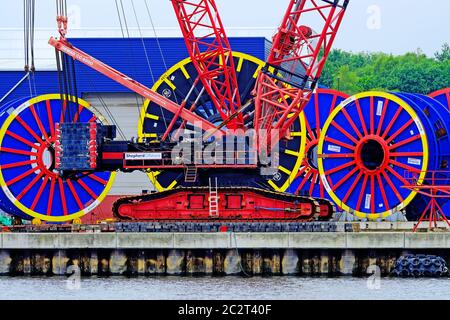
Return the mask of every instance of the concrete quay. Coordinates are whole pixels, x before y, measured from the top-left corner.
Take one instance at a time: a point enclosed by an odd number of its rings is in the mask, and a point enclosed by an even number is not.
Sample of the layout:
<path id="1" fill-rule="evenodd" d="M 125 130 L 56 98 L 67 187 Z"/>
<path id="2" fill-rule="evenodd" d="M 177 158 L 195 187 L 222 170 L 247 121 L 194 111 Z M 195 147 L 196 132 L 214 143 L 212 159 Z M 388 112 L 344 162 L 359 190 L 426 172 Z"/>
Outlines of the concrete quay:
<path id="1" fill-rule="evenodd" d="M 450 232 L 407 232 L 381 231 L 379 232 L 353 232 L 271 233 L 140 233 L 8 233 L 0 233 L 0 249 L 231 249 L 235 248 L 241 249 L 346 249 L 450 249 Z"/>
<path id="2" fill-rule="evenodd" d="M 440 230 L 440 232 L 378 231 L 347 232 L 275 233 L 131 233 L 114 232 L 68 233 L 0 233 L 0 275 L 8 276 L 13 275 L 25 276 L 30 275 L 61 276 L 71 274 L 77 269 L 82 276 L 105 276 L 124 275 L 128 276 L 201 275 L 244 275 L 249 276 L 274 275 L 327 276 L 364 276 L 376 266 L 383 277 L 389 275 L 399 257 L 406 254 L 433 254 L 442 256 L 450 266 L 450 232 Z"/>

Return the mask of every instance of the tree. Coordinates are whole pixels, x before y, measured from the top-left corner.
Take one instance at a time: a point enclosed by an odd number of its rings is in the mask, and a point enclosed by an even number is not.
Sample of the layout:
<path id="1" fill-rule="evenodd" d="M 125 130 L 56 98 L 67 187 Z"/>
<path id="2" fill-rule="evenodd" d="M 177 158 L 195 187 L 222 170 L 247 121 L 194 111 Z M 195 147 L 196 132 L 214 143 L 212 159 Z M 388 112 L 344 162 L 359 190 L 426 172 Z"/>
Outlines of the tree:
<path id="1" fill-rule="evenodd" d="M 450 87 L 450 47 L 446 42 L 440 51 L 436 53 L 435 58 L 428 57 L 419 49 L 413 52 L 398 56 L 382 53 L 353 53 L 340 50 L 333 50 L 330 54 L 321 78 L 321 85 L 339 90 L 348 94 L 353 94 L 357 92 L 372 90 L 397 91 L 427 94 L 433 91 L 443 88 Z"/>
<path id="2" fill-rule="evenodd" d="M 435 53 L 435 57 L 437 61 L 443 62 L 449 60 L 450 60 L 450 47 L 448 43 L 444 43 L 442 47 L 440 53 L 439 51 Z"/>

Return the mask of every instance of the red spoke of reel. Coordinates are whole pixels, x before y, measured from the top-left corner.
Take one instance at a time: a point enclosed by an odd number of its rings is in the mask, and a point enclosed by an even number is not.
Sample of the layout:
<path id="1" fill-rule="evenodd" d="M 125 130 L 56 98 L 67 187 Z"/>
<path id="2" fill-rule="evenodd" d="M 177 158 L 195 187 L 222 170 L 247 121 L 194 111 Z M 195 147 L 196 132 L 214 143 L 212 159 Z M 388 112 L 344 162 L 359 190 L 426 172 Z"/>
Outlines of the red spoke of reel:
<path id="1" fill-rule="evenodd" d="M 423 156 L 423 152 L 396 152 L 394 153 L 390 153 L 390 156 L 395 157 L 421 157 Z"/>
<path id="2" fill-rule="evenodd" d="M 30 175 L 39 169 L 40 168 L 35 167 L 30 169 L 18 176 L 17 176 L 11 180 L 6 183 L 7 186 L 10 186 L 15 183 L 21 180 Z"/>
<path id="3" fill-rule="evenodd" d="M 17 115 L 15 119 L 33 136 L 35 138 L 37 142 L 41 144 L 45 144 L 43 140 L 37 135 L 19 115 Z"/>
<path id="4" fill-rule="evenodd" d="M 39 189 L 31 206 L 30 205 L 30 209 L 34 211 L 35 208 L 38 202 L 41 198 L 41 196 L 47 183 L 50 178 L 50 176 L 46 175 L 44 178 L 44 180 Z"/>
<path id="5" fill-rule="evenodd" d="M 41 121 L 36 112 L 34 105 L 32 105 L 31 104 L 30 109 L 37 124 L 41 132 L 44 137 L 45 140 L 48 140 L 49 138 L 45 129 Z"/>
<path id="6" fill-rule="evenodd" d="M 398 199 L 400 203 L 401 202 L 403 201 L 403 200 L 400 194 L 395 186 L 391 180 L 386 172 L 386 171 L 383 170 L 382 173 L 383 176 L 386 181 Z"/>
<path id="7" fill-rule="evenodd" d="M 328 175 L 335 173 L 353 165 L 356 164 L 356 161 L 354 160 L 351 161 L 346 163 L 332 169 L 325 171 L 325 174 Z"/>
<path id="8" fill-rule="evenodd" d="M 17 167 L 24 166 L 32 164 L 37 163 L 37 160 L 29 160 L 25 161 L 12 163 L 1 165 L 1 168 L 4 169 L 14 168 Z"/>
<path id="9" fill-rule="evenodd" d="M 346 203 L 348 199 L 356 187 L 356 186 L 359 182 L 363 174 L 364 173 L 360 172 L 359 173 L 348 190 L 347 191 L 343 199 L 342 198 L 342 202 Z"/>
<path id="10" fill-rule="evenodd" d="M 404 186 L 407 186 L 411 184 L 403 177 L 397 172 L 394 170 L 389 166 L 387 166 L 386 169 L 390 172 L 398 179 L 402 182 Z"/>
<path id="11" fill-rule="evenodd" d="M 312 171 L 308 171 L 300 185 L 299 186 L 298 185 L 297 192 L 303 189 L 303 188 L 307 181 L 309 177 L 310 175 L 311 177 Z"/>
<path id="12" fill-rule="evenodd" d="M 73 122 L 77 122 L 80 115 L 83 110 L 84 107 L 81 105 L 79 105 L 78 111 L 76 113 L 74 117 Z"/>
<path id="13" fill-rule="evenodd" d="M 390 121 L 388 126 L 383 133 L 381 137 L 384 139 L 386 138 L 386 137 L 389 133 L 392 127 L 396 121 L 402 111 L 403 110 L 401 106 L 399 106 L 396 112 L 393 117 Z"/>
<path id="14" fill-rule="evenodd" d="M 104 185 L 105 185 L 109 182 L 108 181 L 103 179 L 99 177 L 94 174 L 90 174 L 85 177 L 87 177 L 100 183 Z"/>
<path id="15" fill-rule="evenodd" d="M 97 195 L 84 183 L 81 179 L 77 181 L 86 192 L 94 199 L 98 198 L 97 197 Z"/>
<path id="16" fill-rule="evenodd" d="M 348 113 L 344 107 L 342 110 L 342 112 L 352 128 L 359 138 L 361 139 L 362 137 L 361 133 Z"/>
<path id="17" fill-rule="evenodd" d="M 371 212 L 375 212 L 375 177 L 376 176 L 372 175 L 370 177 L 371 182 L 370 180 L 371 199 Z"/>
<path id="18" fill-rule="evenodd" d="M 325 198 L 325 194 L 324 185 L 321 179 L 320 180 L 320 176 L 319 178 L 320 193 L 320 197 L 322 198 Z"/>
<path id="19" fill-rule="evenodd" d="M 49 194 L 47 209 L 47 215 L 51 215 L 52 205 L 53 204 L 54 192 L 56 182 L 56 178 L 52 178 L 51 181 L 50 189 Z"/>
<path id="20" fill-rule="evenodd" d="M 6 134 L 19 141 L 32 148 L 37 148 L 37 146 L 35 144 L 24 138 L 23 137 L 16 134 L 15 133 L 8 130 L 7 129 Z"/>
<path id="21" fill-rule="evenodd" d="M 27 187 L 23 189 L 21 193 L 15 198 L 18 200 L 20 200 L 32 187 L 36 184 L 38 180 L 42 178 L 44 174 L 45 173 L 41 172 L 27 185 Z"/>
<path id="22" fill-rule="evenodd" d="M 313 140 L 317 137 L 315 137 L 313 132 L 309 123 L 309 121 L 306 121 L 306 125 L 307 131 L 309 135 L 311 140 Z"/>
<path id="23" fill-rule="evenodd" d="M 334 93 L 333 98 L 331 105 L 330 113 L 335 109 L 336 105 L 336 103 L 338 96 L 339 95 L 335 94 Z"/>
<path id="24" fill-rule="evenodd" d="M 323 155 L 322 158 L 350 158 L 354 158 L 354 154 L 350 153 L 351 154 L 331 154 Z"/>
<path id="25" fill-rule="evenodd" d="M 396 166 L 404 169 L 411 172 L 417 173 L 421 173 L 422 171 L 420 169 L 398 162 L 394 160 L 390 160 L 390 164 L 392 164 Z"/>
<path id="26" fill-rule="evenodd" d="M 368 133 L 367 128 L 364 117 L 362 113 L 360 105 L 359 100 L 355 100 L 355 104 L 357 109 L 358 114 L 362 127 L 364 135 L 366 135 L 367 137 Z"/>
<path id="27" fill-rule="evenodd" d="M 54 126 L 53 117 L 51 109 L 50 101 L 48 100 L 46 100 L 46 106 L 48 119 L 50 128 L 51 136 L 55 137 L 55 130 Z"/>
<path id="28" fill-rule="evenodd" d="M 296 178 L 298 178 L 308 169 L 309 165 L 306 160 L 305 158 L 304 160 L 303 160 L 305 164 L 301 170 L 300 169 L 296 176 Z"/>
<path id="29" fill-rule="evenodd" d="M 420 134 L 416 134 L 418 135 L 412 136 L 409 138 L 401 141 L 397 143 L 390 146 L 389 149 L 391 150 L 396 149 L 402 146 L 410 143 L 411 142 L 421 139 L 421 135 Z"/>
<path id="30" fill-rule="evenodd" d="M 312 196 L 313 194 L 315 183 L 318 175 L 317 173 L 313 173 L 311 180 L 309 191 L 309 195 Z"/>
<path id="31" fill-rule="evenodd" d="M 389 143 L 393 140 L 399 135 L 407 129 L 414 121 L 412 118 L 410 119 L 388 139 L 387 138 L 386 142 Z"/>
<path id="32" fill-rule="evenodd" d="M 0 150 L 0 152 L 10 153 L 23 155 L 38 156 L 38 153 L 29 151 L 22 150 L 9 148 L 1 147 Z"/>
<path id="33" fill-rule="evenodd" d="M 358 142 L 358 140 L 354 138 L 354 137 L 338 124 L 337 123 L 337 122 L 333 120 L 331 123 L 331 125 L 332 125 L 348 138 L 354 143 L 357 144 Z"/>
<path id="34" fill-rule="evenodd" d="M 377 135 L 379 136 L 381 133 L 381 132 L 385 117 L 387 108 L 389 101 L 388 99 L 385 99 L 385 103 L 384 101 L 382 112 L 378 126 L 376 134 Z"/>
<path id="35" fill-rule="evenodd" d="M 314 104 L 315 113 L 316 131 L 316 137 L 317 139 L 320 135 L 321 129 L 320 117 L 319 98 L 319 94 L 316 93 L 315 95 Z"/>
<path id="36" fill-rule="evenodd" d="M 67 107 L 67 100 L 63 100 L 62 104 L 63 104 L 60 117 L 60 122 L 61 124 L 64 123 L 64 120 Z"/>
<path id="37" fill-rule="evenodd" d="M 390 208 L 386 195 L 385 189 L 382 182 L 381 175 L 379 174 L 376 175 L 378 183 L 378 184 L 383 200 L 385 207 L 386 210 L 389 210 Z"/>
<path id="38" fill-rule="evenodd" d="M 67 179 L 67 184 L 78 206 L 81 211 L 83 209 L 83 205 L 73 185 L 71 180 L 69 179 Z"/>
<path id="39" fill-rule="evenodd" d="M 67 207 L 65 194 L 64 187 L 62 179 L 58 178 L 59 187 L 61 199 L 61 201 L 63 209 L 63 214 L 66 216 L 68 213 Z"/>
<path id="40" fill-rule="evenodd" d="M 352 146 L 350 145 L 335 139 L 329 137 L 325 137 L 325 139 L 326 141 L 337 145 L 345 148 L 351 150 L 355 150 L 355 146 Z"/>
<path id="41" fill-rule="evenodd" d="M 357 203 L 356 207 L 357 211 L 360 211 L 362 201 L 366 187 L 368 179 L 368 175 L 365 175 L 364 178 L 363 182 Z"/>
<path id="42" fill-rule="evenodd" d="M 348 173 L 341 179 L 340 179 L 338 183 L 332 186 L 332 190 L 334 191 L 347 181 L 352 175 L 358 171 L 358 168 L 356 167 Z"/>

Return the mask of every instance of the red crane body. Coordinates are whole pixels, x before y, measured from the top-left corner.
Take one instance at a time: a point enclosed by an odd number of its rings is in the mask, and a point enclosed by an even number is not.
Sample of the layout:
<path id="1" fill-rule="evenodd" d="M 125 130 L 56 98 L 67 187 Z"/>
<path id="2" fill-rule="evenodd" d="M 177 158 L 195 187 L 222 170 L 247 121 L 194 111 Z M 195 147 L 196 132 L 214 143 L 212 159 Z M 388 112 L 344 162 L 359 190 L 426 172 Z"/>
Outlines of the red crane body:
<path id="1" fill-rule="evenodd" d="M 340 25 L 349 0 L 291 0 L 281 26 L 273 39 L 273 45 L 266 66 L 260 71 L 255 88 L 253 126 L 258 132 L 273 135 L 273 131 L 278 131 L 277 138 L 271 140 L 271 145 L 288 135 L 290 126 L 307 104 L 316 85 Z M 187 123 L 198 126 L 219 138 L 226 134 L 221 128 L 226 125 L 228 129 L 242 129 L 244 125 L 243 110 L 251 104 L 247 101 L 242 107 L 240 98 L 231 48 L 213 0 L 171 0 L 192 61 L 199 74 L 193 85 L 201 81 L 223 121 L 220 125 L 216 125 L 201 117 L 194 112 L 195 105 L 186 108 L 186 101 L 179 105 L 71 45 L 66 39 L 67 17 L 59 15 L 57 19 L 61 39 L 50 38 L 49 44 L 67 55 L 99 72 L 174 114 L 174 118 L 160 141 L 164 141 L 178 118 L 183 119 L 183 126 Z M 192 201 L 203 208 L 199 215 L 192 215 L 191 219 L 219 218 L 219 207 L 223 212 L 220 219 L 238 219 L 240 210 L 246 214 L 243 220 L 260 219 L 266 220 L 281 219 L 307 220 L 316 217 L 328 219 L 334 211 L 333 205 L 327 201 L 320 202 L 310 198 L 289 195 L 281 193 L 268 194 L 262 189 L 227 190 L 216 187 L 215 194 L 210 187 L 196 190 L 178 190 L 180 193 L 161 200 L 156 196 L 142 196 L 120 199 L 114 206 L 114 212 L 119 216 L 134 219 L 157 220 L 161 218 L 168 220 L 186 219 L 184 215 L 194 212 L 191 207 Z M 315 34 L 312 28 L 299 24 L 303 17 L 315 14 L 320 20 L 320 33 Z M 257 136 L 258 142 L 257 152 L 264 152 L 271 147 L 262 143 L 265 134 Z M 175 205 L 160 217 L 160 205 L 167 206 L 169 202 Z M 126 152 L 114 152 L 114 160 L 124 160 Z M 212 217 L 211 207 L 213 202 L 217 206 Z M 177 208 L 180 202 L 189 206 Z M 211 168 L 228 167 L 224 164 L 220 166 L 211 166 Z M 233 163 L 229 168 L 237 168 Z M 126 167 L 124 161 L 121 168 Z"/>

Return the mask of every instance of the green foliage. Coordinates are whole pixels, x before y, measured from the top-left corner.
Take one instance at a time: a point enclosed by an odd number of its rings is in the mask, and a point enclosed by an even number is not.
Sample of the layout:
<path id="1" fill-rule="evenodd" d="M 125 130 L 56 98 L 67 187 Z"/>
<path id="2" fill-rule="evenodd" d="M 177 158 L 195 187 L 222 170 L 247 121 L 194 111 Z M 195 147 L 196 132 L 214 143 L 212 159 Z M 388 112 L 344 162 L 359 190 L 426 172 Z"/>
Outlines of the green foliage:
<path id="1" fill-rule="evenodd" d="M 387 91 L 400 91 L 426 94 L 442 88 L 450 87 L 450 45 L 444 44 L 441 50 L 435 54 L 435 58 L 430 58 L 423 54 L 419 48 L 416 52 L 398 56 L 394 56 L 390 54 L 378 53 L 352 53 L 339 50 L 333 50 L 330 54 L 321 78 L 321 84 L 328 87 L 350 94 L 354 94 L 359 92 L 372 90 Z"/>

